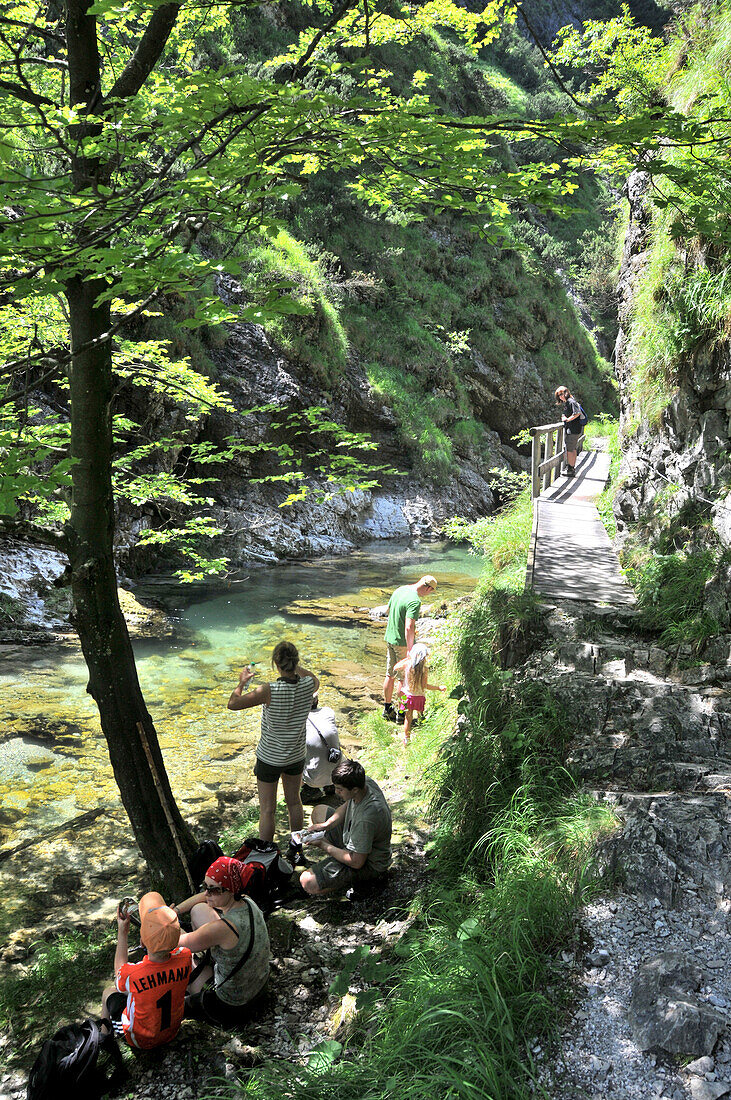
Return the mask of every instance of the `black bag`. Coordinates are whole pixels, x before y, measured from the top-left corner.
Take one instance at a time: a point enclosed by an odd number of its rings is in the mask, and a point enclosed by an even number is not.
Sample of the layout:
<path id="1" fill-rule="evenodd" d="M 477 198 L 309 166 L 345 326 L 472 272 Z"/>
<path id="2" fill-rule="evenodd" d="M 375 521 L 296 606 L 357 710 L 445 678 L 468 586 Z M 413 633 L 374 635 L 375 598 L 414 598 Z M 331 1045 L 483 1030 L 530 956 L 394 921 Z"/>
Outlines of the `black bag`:
<path id="1" fill-rule="evenodd" d="M 30 1072 L 27 1091 L 27 1100 L 57 1100 L 61 1097 L 71 1095 L 76 1100 L 98 1100 L 127 1079 L 128 1073 L 113 1033 L 111 1024 L 107 1021 L 88 1019 L 62 1028 L 44 1042 Z"/>
<path id="2" fill-rule="evenodd" d="M 188 865 L 193 882 L 196 889 L 203 880 L 208 867 L 217 859 L 225 854 L 217 842 L 212 840 L 208 840 L 201 843 L 194 854 L 190 859 Z"/>
<path id="3" fill-rule="evenodd" d="M 280 906 L 285 898 L 294 868 L 282 855 L 277 845 L 272 842 L 265 842 L 257 838 L 247 838 L 242 845 L 233 856 L 252 869 L 252 876 L 246 884 L 246 893 L 258 905 L 266 919 L 276 907 Z"/>
<path id="4" fill-rule="evenodd" d="M 578 421 L 581 432 L 585 428 L 588 422 L 588 417 L 585 412 L 581 404 L 577 402 L 580 412 L 580 416 Z"/>

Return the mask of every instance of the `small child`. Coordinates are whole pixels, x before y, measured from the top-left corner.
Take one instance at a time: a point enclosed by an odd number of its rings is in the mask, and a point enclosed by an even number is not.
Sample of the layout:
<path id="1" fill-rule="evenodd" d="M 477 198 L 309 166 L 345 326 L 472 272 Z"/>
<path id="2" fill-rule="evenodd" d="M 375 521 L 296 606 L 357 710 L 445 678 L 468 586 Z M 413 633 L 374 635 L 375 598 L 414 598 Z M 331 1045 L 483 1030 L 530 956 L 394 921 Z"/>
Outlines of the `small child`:
<path id="1" fill-rule="evenodd" d="M 104 990 L 102 1005 L 102 1017 L 115 1023 L 115 1031 L 121 1029 L 127 1042 L 135 1048 L 149 1049 L 172 1040 L 176 1035 L 183 1017 L 185 992 L 192 970 L 192 954 L 189 949 L 178 945 L 181 932 L 177 912 L 165 905 L 160 893 L 149 892 L 140 899 L 139 906 L 141 941 L 148 953 L 140 963 L 128 963 L 129 913 L 120 906 L 117 913 L 118 935 L 114 964 L 115 970 L 115 984 Z"/>
<path id="2" fill-rule="evenodd" d="M 432 685 L 428 683 L 428 668 L 427 664 L 428 652 L 427 647 L 421 643 L 417 643 L 412 648 L 408 656 L 394 666 L 394 671 L 404 671 L 404 682 L 403 687 L 406 697 L 406 703 L 402 741 L 404 747 L 408 745 L 410 738 L 414 712 L 423 713 L 425 702 L 425 690 L 434 690 L 444 692 L 446 688 L 440 685 Z"/>

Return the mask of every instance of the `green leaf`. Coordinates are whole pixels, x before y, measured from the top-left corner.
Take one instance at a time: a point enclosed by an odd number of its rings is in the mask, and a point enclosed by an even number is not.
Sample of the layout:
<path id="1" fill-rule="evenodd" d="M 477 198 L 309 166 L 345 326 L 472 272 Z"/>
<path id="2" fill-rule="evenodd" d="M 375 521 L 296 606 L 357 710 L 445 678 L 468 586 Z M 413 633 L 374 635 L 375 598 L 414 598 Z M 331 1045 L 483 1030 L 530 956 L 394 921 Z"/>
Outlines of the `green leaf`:
<path id="1" fill-rule="evenodd" d="M 483 933 L 483 928 L 480 922 L 475 917 L 470 917 L 461 923 L 457 931 L 457 940 L 470 940 L 478 937 Z"/>
<path id="2" fill-rule="evenodd" d="M 309 1068 L 315 1072 L 321 1072 L 328 1069 L 340 1056 L 344 1047 L 339 1041 L 332 1040 L 324 1040 L 311 1050 L 307 1056 L 307 1063 Z"/>

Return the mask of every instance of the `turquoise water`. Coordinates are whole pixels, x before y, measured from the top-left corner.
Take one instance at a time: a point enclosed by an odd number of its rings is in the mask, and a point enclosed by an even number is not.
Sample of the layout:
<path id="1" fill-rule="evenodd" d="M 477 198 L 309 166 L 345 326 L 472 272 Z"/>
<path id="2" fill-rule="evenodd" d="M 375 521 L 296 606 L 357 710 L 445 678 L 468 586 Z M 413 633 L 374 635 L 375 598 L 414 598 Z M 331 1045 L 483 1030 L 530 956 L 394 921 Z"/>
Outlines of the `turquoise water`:
<path id="1" fill-rule="evenodd" d="M 232 797 L 253 789 L 251 771 L 260 718 L 258 710 L 232 713 L 225 707 L 242 665 L 254 660 L 260 680 L 270 677 L 271 651 L 283 637 L 299 646 L 302 662 L 322 678 L 321 699 L 336 709 L 346 741 L 363 709 L 380 705 L 384 661 L 383 622 L 369 622 L 366 609 L 385 603 L 392 589 L 429 571 L 439 579 L 438 601 L 454 599 L 472 590 L 482 563 L 452 544 L 426 544 L 415 547 L 377 545 L 340 558 L 254 569 L 223 587 L 193 590 L 159 581 L 141 586 L 136 595 L 158 598 L 184 629 L 184 640 L 134 643 L 142 689 L 156 725 L 172 786 L 183 812 L 195 812 L 230 791 Z M 0 654 L 0 682 L 5 702 L 0 757 L 0 844 L 5 847 L 99 805 L 119 813 L 120 805 L 95 707 L 86 692 L 86 670 L 79 650 L 32 647 Z"/>

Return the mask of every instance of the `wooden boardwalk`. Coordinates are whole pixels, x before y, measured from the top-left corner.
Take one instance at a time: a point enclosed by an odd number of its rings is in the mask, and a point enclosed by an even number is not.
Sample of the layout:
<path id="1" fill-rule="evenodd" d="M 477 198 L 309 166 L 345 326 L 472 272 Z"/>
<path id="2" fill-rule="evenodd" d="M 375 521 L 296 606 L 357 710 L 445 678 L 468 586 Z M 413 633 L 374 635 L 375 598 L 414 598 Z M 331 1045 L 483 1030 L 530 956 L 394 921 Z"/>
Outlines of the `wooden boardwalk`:
<path id="1" fill-rule="evenodd" d="M 578 456 L 575 477 L 570 479 L 562 476 L 534 502 L 533 533 L 525 586 L 546 597 L 577 600 L 613 606 L 632 606 L 635 601 L 632 590 L 621 574 L 617 557 L 594 502 L 605 486 L 609 476 L 610 456 L 602 451 L 584 451 Z"/>

